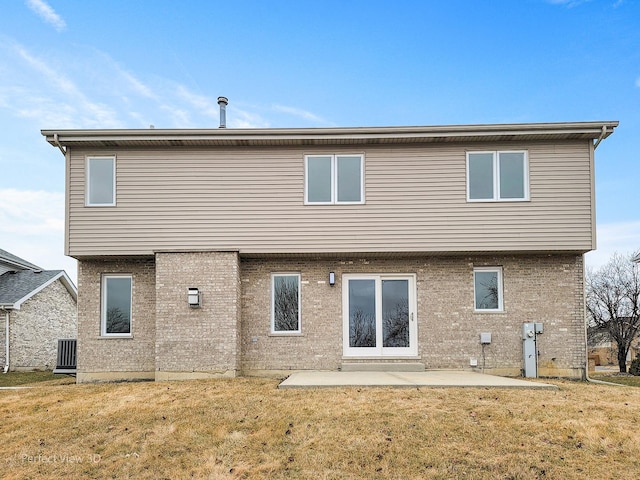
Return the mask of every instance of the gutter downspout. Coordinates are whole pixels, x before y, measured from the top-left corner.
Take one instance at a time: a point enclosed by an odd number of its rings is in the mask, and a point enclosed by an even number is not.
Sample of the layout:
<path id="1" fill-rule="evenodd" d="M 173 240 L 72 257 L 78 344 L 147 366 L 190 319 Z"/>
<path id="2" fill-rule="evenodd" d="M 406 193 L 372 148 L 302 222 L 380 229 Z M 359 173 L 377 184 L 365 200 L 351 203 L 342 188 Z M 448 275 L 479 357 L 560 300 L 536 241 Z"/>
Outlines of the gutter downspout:
<path id="1" fill-rule="evenodd" d="M 595 151 L 599 144 L 603 139 L 607 132 L 607 128 L 603 124 L 601 133 L 594 145 L 594 151 Z"/>
<path id="2" fill-rule="evenodd" d="M 9 310 L 3 307 L 2 309 L 5 313 L 5 335 L 6 339 L 5 346 L 6 350 L 5 351 L 5 365 L 2 373 L 6 374 L 9 370 L 10 360 L 9 356 L 10 352 L 9 331 Z"/>
<path id="3" fill-rule="evenodd" d="M 54 133 L 54 142 L 55 144 L 59 149 L 66 158 L 66 151 L 60 142 L 58 137 L 58 133 Z"/>

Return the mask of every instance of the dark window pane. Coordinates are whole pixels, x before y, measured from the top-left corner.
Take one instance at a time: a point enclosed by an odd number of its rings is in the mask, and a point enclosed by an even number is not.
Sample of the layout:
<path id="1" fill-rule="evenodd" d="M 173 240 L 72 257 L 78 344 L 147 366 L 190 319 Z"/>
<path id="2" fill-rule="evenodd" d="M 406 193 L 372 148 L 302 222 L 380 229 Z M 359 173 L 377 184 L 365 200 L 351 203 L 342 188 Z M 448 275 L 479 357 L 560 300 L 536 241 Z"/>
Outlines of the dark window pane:
<path id="1" fill-rule="evenodd" d="M 131 333 L 131 278 L 127 277 L 106 277 L 106 303 L 105 307 L 106 315 L 105 333 Z"/>
<path id="2" fill-rule="evenodd" d="M 409 347 L 409 325 L 408 280 L 382 280 L 382 302 L 383 316 L 382 320 L 383 342 L 383 347 Z"/>
<path id="3" fill-rule="evenodd" d="M 273 309 L 274 331 L 299 331 L 299 277 L 296 275 L 275 275 L 273 281 Z"/>
<path id="4" fill-rule="evenodd" d="M 489 310 L 495 310 L 499 309 L 499 295 L 498 272 L 486 271 L 476 271 L 474 276 L 475 280 L 475 309 L 480 310 L 486 309 Z"/>
<path id="5" fill-rule="evenodd" d="M 350 347 L 376 347 L 376 321 L 375 314 L 376 310 L 375 295 L 375 280 L 349 280 L 349 343 Z"/>

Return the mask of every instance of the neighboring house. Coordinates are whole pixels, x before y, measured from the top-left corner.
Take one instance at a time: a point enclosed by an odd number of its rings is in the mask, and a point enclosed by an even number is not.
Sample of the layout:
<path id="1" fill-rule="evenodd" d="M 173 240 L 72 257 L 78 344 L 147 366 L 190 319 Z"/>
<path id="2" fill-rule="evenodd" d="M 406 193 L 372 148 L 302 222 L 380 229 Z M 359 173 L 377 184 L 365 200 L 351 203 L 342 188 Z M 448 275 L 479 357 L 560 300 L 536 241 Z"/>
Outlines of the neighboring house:
<path id="1" fill-rule="evenodd" d="M 599 142 L 612 133 L 618 122 L 580 122 L 494 125 L 296 129 L 108 130 L 44 130 L 45 140 L 65 153 L 67 190 L 66 253 L 79 261 L 78 332 L 78 382 L 115 379 L 172 379 L 249 374 L 279 374 L 302 369 L 324 370 L 382 368 L 396 362 L 398 369 L 476 369 L 502 375 L 520 375 L 523 369 L 523 322 L 541 322 L 544 331 L 537 338 L 539 375 L 584 378 L 586 366 L 583 254 L 595 248 L 594 152 Z"/>
<path id="2" fill-rule="evenodd" d="M 77 334 L 76 288 L 63 270 L 45 270 L 10 253 L 0 249 L 0 342 L 2 346 L 0 353 L 0 363 L 5 371 L 44 369 L 54 369 L 56 364 L 58 339 L 76 338 Z"/>
<path id="3" fill-rule="evenodd" d="M 618 361 L 617 357 L 618 351 L 617 343 L 610 341 L 603 341 L 593 346 L 589 346 L 588 352 L 591 359 L 592 357 L 596 366 L 613 366 L 618 367 Z M 633 345 L 630 346 L 627 356 L 627 365 L 640 353 L 640 343 L 636 340 Z"/>

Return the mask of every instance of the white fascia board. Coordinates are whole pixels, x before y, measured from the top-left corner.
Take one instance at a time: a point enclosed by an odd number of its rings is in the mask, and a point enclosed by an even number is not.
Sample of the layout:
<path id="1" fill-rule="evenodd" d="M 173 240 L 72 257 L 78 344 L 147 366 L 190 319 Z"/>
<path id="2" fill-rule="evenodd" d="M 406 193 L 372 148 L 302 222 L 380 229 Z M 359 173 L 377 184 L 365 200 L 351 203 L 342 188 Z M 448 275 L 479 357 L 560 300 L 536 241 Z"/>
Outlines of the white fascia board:
<path id="1" fill-rule="evenodd" d="M 515 137 L 527 135 L 559 135 L 575 134 L 583 135 L 587 138 L 599 138 L 605 131 L 604 138 L 611 134 L 618 125 L 618 121 L 601 121 L 597 122 L 572 122 L 505 124 L 421 126 L 303 128 L 212 129 L 106 129 L 84 130 L 42 130 L 41 133 L 49 143 L 66 145 L 90 142 L 111 142 L 115 145 L 130 142 L 207 141 L 230 142 L 241 140 L 247 142 L 284 140 L 293 141 L 355 139 L 418 139 L 441 138 L 488 137 L 498 135 L 505 135 Z"/>
<path id="2" fill-rule="evenodd" d="M 59 279 L 60 279 L 65 287 L 73 297 L 76 302 L 77 300 L 77 289 L 73 283 L 64 271 L 62 271 L 56 275 L 43 284 L 37 288 L 33 290 L 13 304 L 13 309 L 20 310 L 21 303 L 23 303 Z"/>

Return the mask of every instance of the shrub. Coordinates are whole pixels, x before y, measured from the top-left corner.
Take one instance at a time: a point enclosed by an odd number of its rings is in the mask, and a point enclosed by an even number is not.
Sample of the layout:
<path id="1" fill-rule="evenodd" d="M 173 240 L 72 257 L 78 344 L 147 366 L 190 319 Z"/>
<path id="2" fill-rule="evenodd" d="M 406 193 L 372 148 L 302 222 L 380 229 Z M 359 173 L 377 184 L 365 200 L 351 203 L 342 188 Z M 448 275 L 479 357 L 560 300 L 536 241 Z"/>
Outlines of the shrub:
<path id="1" fill-rule="evenodd" d="M 632 361 L 629 369 L 629 373 L 635 376 L 640 376 L 640 353 L 636 354 L 636 358 Z"/>

